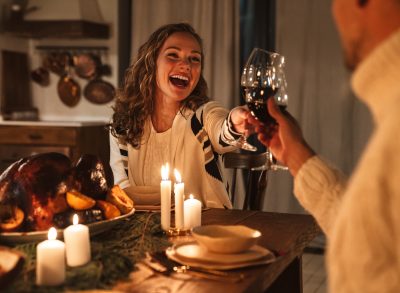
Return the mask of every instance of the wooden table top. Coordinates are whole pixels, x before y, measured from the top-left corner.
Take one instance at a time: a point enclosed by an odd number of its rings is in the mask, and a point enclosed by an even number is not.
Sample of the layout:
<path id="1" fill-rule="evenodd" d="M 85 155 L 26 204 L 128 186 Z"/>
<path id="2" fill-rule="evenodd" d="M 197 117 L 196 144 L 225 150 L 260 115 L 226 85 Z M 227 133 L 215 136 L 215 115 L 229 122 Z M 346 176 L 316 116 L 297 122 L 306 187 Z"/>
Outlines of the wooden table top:
<path id="1" fill-rule="evenodd" d="M 176 274 L 171 277 L 155 274 L 148 278 L 138 283 L 133 279 L 132 284 L 126 284 L 122 286 L 117 286 L 117 289 L 126 290 L 132 292 L 265 292 L 278 277 L 294 260 L 294 259 L 302 254 L 303 250 L 312 239 L 318 234 L 320 230 L 314 219 L 308 215 L 289 214 L 252 211 L 213 209 L 203 210 L 202 219 L 202 225 L 219 224 L 233 225 L 236 224 L 242 224 L 261 231 L 262 236 L 258 244 L 271 250 L 281 255 L 276 262 L 266 265 L 236 270 L 234 271 L 245 274 L 244 280 L 236 283 L 201 279 L 186 276 L 183 278 Z M 179 239 L 171 240 L 179 243 Z"/>

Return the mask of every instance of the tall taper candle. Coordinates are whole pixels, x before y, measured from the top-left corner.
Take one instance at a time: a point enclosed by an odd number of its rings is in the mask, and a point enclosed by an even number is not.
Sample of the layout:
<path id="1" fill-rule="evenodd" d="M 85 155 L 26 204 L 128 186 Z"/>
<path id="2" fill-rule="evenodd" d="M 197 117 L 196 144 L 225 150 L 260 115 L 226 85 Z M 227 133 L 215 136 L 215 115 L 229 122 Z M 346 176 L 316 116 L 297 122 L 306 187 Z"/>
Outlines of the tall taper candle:
<path id="1" fill-rule="evenodd" d="M 174 170 L 175 179 L 176 183 L 174 185 L 175 205 L 175 228 L 179 229 L 183 229 L 184 227 L 184 214 L 183 210 L 184 194 L 184 184 L 182 181 L 180 173 L 175 169 Z"/>
<path id="2" fill-rule="evenodd" d="M 161 169 L 161 176 L 162 180 L 160 184 L 161 194 L 161 223 L 162 229 L 166 231 L 169 230 L 170 226 L 171 202 L 171 181 L 168 179 L 169 175 L 169 167 L 167 163 L 166 166 L 162 166 Z"/>

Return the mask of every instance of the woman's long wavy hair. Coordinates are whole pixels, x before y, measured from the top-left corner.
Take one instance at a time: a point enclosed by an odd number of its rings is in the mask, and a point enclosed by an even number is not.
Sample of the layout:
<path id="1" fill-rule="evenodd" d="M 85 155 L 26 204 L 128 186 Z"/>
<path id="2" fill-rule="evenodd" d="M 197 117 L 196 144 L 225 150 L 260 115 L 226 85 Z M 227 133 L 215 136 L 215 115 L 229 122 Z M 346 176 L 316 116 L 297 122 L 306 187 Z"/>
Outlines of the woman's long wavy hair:
<path id="1" fill-rule="evenodd" d="M 153 112 L 156 92 L 156 76 L 157 70 L 156 66 L 160 48 L 161 48 L 168 37 L 177 32 L 185 32 L 189 33 L 196 39 L 200 46 L 201 50 L 201 72 L 199 80 L 196 86 L 190 95 L 182 101 L 181 109 L 188 109 L 195 110 L 200 106 L 208 101 L 207 93 L 208 89 L 207 84 L 202 74 L 204 62 L 202 39 L 200 37 L 189 24 L 183 23 L 165 25 L 156 30 L 149 38 L 139 49 L 136 60 L 127 69 L 123 86 L 117 91 L 115 104 L 113 107 L 114 112 L 110 126 L 111 134 L 119 139 L 120 143 L 129 144 L 136 148 L 140 147 L 146 121 Z"/>

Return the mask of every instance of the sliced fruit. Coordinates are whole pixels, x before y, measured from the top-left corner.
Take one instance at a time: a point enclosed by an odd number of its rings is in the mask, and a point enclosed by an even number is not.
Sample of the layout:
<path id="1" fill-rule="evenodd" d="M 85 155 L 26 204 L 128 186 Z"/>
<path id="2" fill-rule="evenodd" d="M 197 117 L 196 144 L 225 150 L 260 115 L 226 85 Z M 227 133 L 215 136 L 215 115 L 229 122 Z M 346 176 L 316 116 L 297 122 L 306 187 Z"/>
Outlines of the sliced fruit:
<path id="1" fill-rule="evenodd" d="M 0 222 L 0 230 L 2 230 L 4 232 L 10 232 L 15 231 L 22 225 L 24 218 L 24 213 L 20 208 L 16 207 L 14 207 L 13 211 L 13 215 L 9 218 Z"/>
<path id="2" fill-rule="evenodd" d="M 97 202 L 93 199 L 77 191 L 73 190 L 72 191 L 68 191 L 66 195 L 67 202 L 70 207 L 76 210 L 84 210 L 92 208 L 96 203 Z"/>
<path id="3" fill-rule="evenodd" d="M 109 202 L 101 200 L 97 200 L 97 206 L 102 210 L 103 214 L 106 219 L 112 219 L 121 215 L 121 213 L 119 209 L 113 204 Z"/>
<path id="4" fill-rule="evenodd" d="M 122 214 L 126 214 L 130 212 L 134 206 L 134 203 L 132 199 L 126 194 L 124 190 L 121 189 L 119 185 L 114 185 L 109 191 L 106 198 L 107 201 L 113 204 L 120 210 Z"/>

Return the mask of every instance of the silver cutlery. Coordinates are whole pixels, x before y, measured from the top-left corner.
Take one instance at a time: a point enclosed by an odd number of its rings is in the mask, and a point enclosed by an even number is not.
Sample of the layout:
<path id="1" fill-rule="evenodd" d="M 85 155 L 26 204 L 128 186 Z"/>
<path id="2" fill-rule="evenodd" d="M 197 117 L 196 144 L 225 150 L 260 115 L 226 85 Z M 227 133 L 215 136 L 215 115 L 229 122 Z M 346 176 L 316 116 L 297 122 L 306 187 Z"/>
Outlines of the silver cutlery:
<path id="1" fill-rule="evenodd" d="M 196 268 L 191 267 L 187 265 L 183 265 L 172 260 L 168 259 L 164 252 L 157 252 L 151 254 L 147 252 L 145 257 L 142 261 L 145 265 L 149 267 L 153 270 L 164 275 L 168 276 L 174 273 L 191 275 L 191 276 L 210 280 L 221 281 L 238 282 L 244 279 L 244 274 L 240 273 L 230 273 L 222 271 L 206 269 Z"/>

